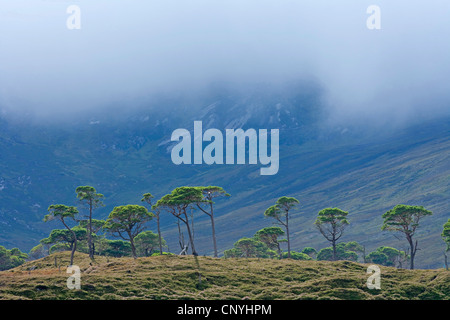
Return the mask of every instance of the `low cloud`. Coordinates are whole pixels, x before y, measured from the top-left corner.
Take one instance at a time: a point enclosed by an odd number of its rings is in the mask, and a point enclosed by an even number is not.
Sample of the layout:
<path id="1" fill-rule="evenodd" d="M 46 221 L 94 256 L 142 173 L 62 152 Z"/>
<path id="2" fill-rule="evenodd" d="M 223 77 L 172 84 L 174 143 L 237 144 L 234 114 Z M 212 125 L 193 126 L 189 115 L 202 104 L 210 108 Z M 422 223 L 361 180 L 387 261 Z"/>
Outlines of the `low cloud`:
<path id="1" fill-rule="evenodd" d="M 0 14 L 0 108 L 47 117 L 82 113 L 93 109 L 106 108 L 122 102 L 127 109 L 135 99 L 150 99 L 156 93 L 200 92 L 212 82 L 223 81 L 239 84 L 256 82 L 277 83 L 309 78 L 322 86 L 330 117 L 336 121 L 360 118 L 412 118 L 425 115 L 430 116 L 450 113 L 450 18 L 450 3 L 445 0 L 429 2 L 401 1 L 301 1 L 235 0 L 221 1 L 195 0 L 186 2 L 173 0 L 157 1 L 44 1 L 17 0 L 1 2 Z M 381 7 L 381 30 L 370 30 L 366 27 L 367 7 L 373 3 Z M 67 30 L 67 6 L 77 4 L 81 10 L 81 30 Z"/>

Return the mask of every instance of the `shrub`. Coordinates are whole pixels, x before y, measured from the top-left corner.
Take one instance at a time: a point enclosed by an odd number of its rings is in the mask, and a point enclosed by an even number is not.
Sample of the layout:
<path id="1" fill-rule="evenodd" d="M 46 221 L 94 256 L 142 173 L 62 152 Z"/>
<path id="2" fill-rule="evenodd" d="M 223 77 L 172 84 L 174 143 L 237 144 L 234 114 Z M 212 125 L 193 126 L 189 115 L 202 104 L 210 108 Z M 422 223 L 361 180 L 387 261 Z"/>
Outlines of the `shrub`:
<path id="1" fill-rule="evenodd" d="M 301 252 L 291 251 L 291 259 L 298 260 L 312 260 L 312 258 L 308 255 L 304 253 Z M 284 253 L 283 254 L 283 258 L 287 258 L 288 257 L 288 253 L 286 252 Z"/>

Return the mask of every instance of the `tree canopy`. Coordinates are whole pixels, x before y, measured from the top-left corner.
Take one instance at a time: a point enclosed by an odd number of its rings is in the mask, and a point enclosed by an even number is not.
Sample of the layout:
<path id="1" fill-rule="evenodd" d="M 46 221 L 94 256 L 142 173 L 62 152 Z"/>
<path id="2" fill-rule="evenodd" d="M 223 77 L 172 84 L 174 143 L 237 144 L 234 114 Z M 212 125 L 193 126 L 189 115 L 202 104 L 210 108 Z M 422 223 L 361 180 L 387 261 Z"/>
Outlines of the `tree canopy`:
<path id="1" fill-rule="evenodd" d="M 320 232 L 325 238 L 328 241 L 332 244 L 333 256 L 333 260 L 338 260 L 337 251 L 337 242 L 341 237 L 345 229 L 349 224 L 347 218 L 348 212 L 342 210 L 338 208 L 327 208 L 320 211 L 316 220 L 314 223 Z"/>
<path id="2" fill-rule="evenodd" d="M 290 240 L 289 217 L 289 213 L 291 209 L 295 208 L 299 201 L 293 197 L 289 197 L 283 196 L 276 200 L 276 204 L 271 206 L 264 212 L 264 216 L 274 218 L 277 222 L 279 224 L 285 227 L 286 231 L 287 243 L 288 248 L 287 257 L 291 258 Z"/>
<path id="3" fill-rule="evenodd" d="M 130 241 L 133 257 L 137 258 L 136 249 L 134 243 L 134 238 L 145 229 L 145 224 L 153 218 L 153 214 L 149 212 L 145 207 L 137 205 L 125 205 L 121 206 L 115 207 L 106 220 L 105 229 L 111 233 L 120 237 L 125 240 Z"/>
<path id="4" fill-rule="evenodd" d="M 16 267 L 24 263 L 28 256 L 27 254 L 22 252 L 17 248 L 13 248 L 9 250 L 2 246 L 0 246 L 0 271 L 1 271 Z"/>
<path id="5" fill-rule="evenodd" d="M 51 220 L 56 219 L 60 220 L 66 228 L 72 234 L 73 242 L 71 256 L 70 261 L 70 265 L 73 265 L 74 254 L 76 250 L 77 246 L 77 239 L 75 231 L 70 228 L 66 222 L 65 219 L 69 218 L 75 220 L 75 216 L 79 213 L 76 207 L 63 205 L 64 204 L 55 204 L 49 206 L 48 210 L 49 214 L 45 215 L 44 220 L 46 222 Z"/>
<path id="6" fill-rule="evenodd" d="M 194 256 L 198 255 L 195 249 L 193 234 L 187 213 L 187 209 L 193 205 L 205 201 L 201 189 L 197 187 L 179 187 L 174 189 L 171 193 L 164 196 L 156 202 L 155 209 L 164 210 L 170 212 L 174 216 L 185 224 L 188 233 L 189 239 L 191 245 L 192 253 Z"/>
<path id="7" fill-rule="evenodd" d="M 97 192 L 95 188 L 91 186 L 78 186 L 75 191 L 79 200 L 87 204 L 89 208 L 88 222 L 86 227 L 88 232 L 87 236 L 88 244 L 89 256 L 93 260 L 95 251 L 92 238 L 93 230 L 92 222 L 93 210 L 104 205 L 102 199 L 103 201 L 104 195 Z"/>
<path id="8" fill-rule="evenodd" d="M 413 239 L 420 224 L 421 218 L 432 215 L 431 211 L 427 210 L 422 206 L 416 206 L 399 204 L 392 209 L 383 214 L 382 217 L 384 220 L 381 229 L 391 231 L 403 233 L 410 246 L 410 268 L 414 270 L 414 260 L 418 246 L 418 241 Z"/>

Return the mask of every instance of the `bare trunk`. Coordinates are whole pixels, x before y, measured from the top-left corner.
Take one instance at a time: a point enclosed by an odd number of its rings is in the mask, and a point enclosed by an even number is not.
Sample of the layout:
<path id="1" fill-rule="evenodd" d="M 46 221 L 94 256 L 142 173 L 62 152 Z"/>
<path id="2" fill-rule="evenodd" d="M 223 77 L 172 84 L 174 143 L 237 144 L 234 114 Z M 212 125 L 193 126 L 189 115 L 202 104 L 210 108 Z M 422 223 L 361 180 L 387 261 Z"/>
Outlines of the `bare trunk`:
<path id="1" fill-rule="evenodd" d="M 286 211 L 286 230 L 287 240 L 288 254 L 288 258 L 291 258 L 290 241 L 289 225 L 289 221 L 288 214 Z"/>
<path id="2" fill-rule="evenodd" d="M 410 269 L 413 270 L 414 268 L 414 260 L 417 249 L 417 239 L 415 243 L 414 243 L 413 239 L 408 235 L 407 234 L 407 239 L 410 245 L 410 255 L 411 253 L 410 260 Z"/>
<path id="3" fill-rule="evenodd" d="M 177 223 L 179 234 L 179 241 L 180 249 L 183 250 L 184 250 L 185 247 L 184 236 L 181 230 L 180 224 L 180 220 L 182 219 L 177 219 Z"/>
<path id="4" fill-rule="evenodd" d="M 210 217 L 211 221 L 212 234 L 213 242 L 214 253 L 214 257 L 218 257 L 218 253 L 216 239 L 215 227 L 214 216 L 213 205 L 212 201 L 212 197 L 207 197 L 208 200 L 211 201 L 210 204 L 210 212 L 208 212 L 205 210 L 197 203 L 197 207 L 206 214 Z"/>
<path id="5" fill-rule="evenodd" d="M 72 233 L 74 237 L 75 240 L 74 243 L 71 254 L 71 258 L 70 265 L 73 265 L 74 255 L 75 252 L 77 247 L 77 240 L 76 235 L 72 230 Z"/>
<path id="6" fill-rule="evenodd" d="M 92 242 L 92 215 L 93 205 L 92 200 L 90 200 L 89 205 L 89 217 L 88 236 L 88 242 L 89 256 L 92 260 L 94 257 Z"/>
<path id="7" fill-rule="evenodd" d="M 164 254 L 163 253 L 162 248 L 162 243 L 160 227 L 160 216 L 158 212 L 157 214 L 157 223 L 158 235 L 159 243 L 160 255 Z"/>
<path id="8" fill-rule="evenodd" d="M 333 236 L 332 242 L 333 254 L 333 261 L 336 261 L 337 260 L 337 256 L 336 241 L 334 235 Z"/>
<path id="9" fill-rule="evenodd" d="M 444 253 L 444 259 L 445 267 L 447 271 L 449 270 L 448 261 L 448 257 L 445 250 Z"/>
<path id="10" fill-rule="evenodd" d="M 198 255 L 195 249 L 193 237 L 191 231 L 191 229 L 189 225 L 188 217 L 186 213 L 187 212 L 184 212 L 185 220 L 186 218 L 185 222 L 187 229 L 190 242 L 191 246 L 192 253 L 195 257 L 196 256 Z"/>
<path id="11" fill-rule="evenodd" d="M 215 226 L 214 219 L 213 206 L 211 202 L 210 205 L 211 210 L 210 214 L 212 229 L 213 244 L 214 248 L 214 257 L 218 257 L 217 245 L 216 241 Z"/>
<path id="12" fill-rule="evenodd" d="M 137 259 L 136 249 L 134 243 L 134 239 L 129 231 L 128 234 L 129 238 L 132 251 L 133 258 L 136 259 Z"/>
<path id="13" fill-rule="evenodd" d="M 363 262 L 366 263 L 367 263 L 366 258 L 366 249 L 364 245 L 362 246 L 363 248 L 363 253 L 362 251 L 363 255 Z"/>
<path id="14" fill-rule="evenodd" d="M 277 248 L 278 254 L 280 258 L 281 260 L 282 258 L 282 254 L 280 246 L 280 245 L 277 241 Z"/>

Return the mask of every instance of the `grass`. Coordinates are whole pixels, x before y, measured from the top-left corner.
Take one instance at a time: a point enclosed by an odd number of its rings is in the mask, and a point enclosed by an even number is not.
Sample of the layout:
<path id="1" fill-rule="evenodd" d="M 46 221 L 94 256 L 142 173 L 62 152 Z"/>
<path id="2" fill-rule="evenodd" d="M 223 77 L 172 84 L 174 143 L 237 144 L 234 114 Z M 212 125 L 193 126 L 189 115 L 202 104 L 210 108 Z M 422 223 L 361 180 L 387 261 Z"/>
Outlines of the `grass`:
<path id="1" fill-rule="evenodd" d="M 253 300 L 330 299 L 359 300 L 366 299 L 389 299 L 404 300 L 415 299 L 450 300 L 450 273 L 442 269 L 436 270 L 409 270 L 381 267 L 381 290 L 367 289 L 366 282 L 369 276 L 366 271 L 368 265 L 345 261 L 334 262 L 257 259 L 227 259 L 207 257 L 198 257 L 199 269 L 193 256 L 160 256 L 134 259 L 130 258 L 113 258 L 97 257 L 93 263 L 86 254 L 76 253 L 74 262 L 81 268 L 81 290 L 69 290 L 66 285 L 69 275 L 65 271 L 69 261 L 69 253 L 61 252 L 23 265 L 11 270 L 0 272 L 0 299 L 51 299 L 114 300 L 131 299 L 164 300 L 169 299 L 182 300 L 217 300 L 249 299 Z M 56 257 L 59 267 L 54 266 Z M 202 278 L 199 283 L 199 270 Z"/>

